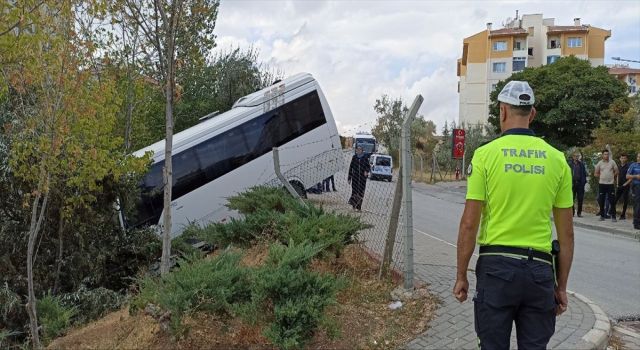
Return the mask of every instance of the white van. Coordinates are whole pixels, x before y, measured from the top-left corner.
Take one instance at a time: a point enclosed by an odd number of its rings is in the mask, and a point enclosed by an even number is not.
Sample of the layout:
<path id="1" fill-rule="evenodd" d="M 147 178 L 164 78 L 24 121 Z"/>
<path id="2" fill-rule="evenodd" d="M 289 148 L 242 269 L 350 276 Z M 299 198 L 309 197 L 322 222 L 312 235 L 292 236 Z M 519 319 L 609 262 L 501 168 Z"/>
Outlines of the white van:
<path id="1" fill-rule="evenodd" d="M 392 180 L 392 174 L 393 164 L 391 155 L 376 154 L 372 154 L 369 159 L 371 167 L 370 176 L 371 179 L 374 180 L 380 179 L 389 181 L 390 183 Z"/>
<path id="2" fill-rule="evenodd" d="M 172 237 L 178 236 L 189 223 L 203 224 L 223 221 L 238 214 L 226 208 L 227 199 L 254 186 L 264 184 L 275 178 L 272 151 L 273 147 L 279 147 L 281 170 L 295 189 L 303 196 L 306 189 L 339 171 L 343 158 L 338 131 L 327 101 L 316 80 L 309 73 L 295 75 L 262 90 L 239 99 L 230 110 L 174 135 L 173 144 Z M 140 157 L 150 150 L 153 154 L 153 165 L 140 183 L 141 195 L 137 200 L 135 213 L 121 218 L 125 228 L 162 224 L 163 213 L 163 193 L 164 139 L 138 151 L 133 154 Z"/>

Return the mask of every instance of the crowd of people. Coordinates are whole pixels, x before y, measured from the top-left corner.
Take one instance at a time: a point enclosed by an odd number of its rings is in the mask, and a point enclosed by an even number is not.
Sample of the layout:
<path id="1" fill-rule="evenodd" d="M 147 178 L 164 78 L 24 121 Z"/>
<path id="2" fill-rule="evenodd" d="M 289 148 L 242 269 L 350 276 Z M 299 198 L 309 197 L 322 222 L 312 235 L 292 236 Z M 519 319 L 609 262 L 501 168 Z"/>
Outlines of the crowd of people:
<path id="1" fill-rule="evenodd" d="M 640 230 L 640 153 L 637 154 L 636 162 L 630 163 L 627 154 L 621 154 L 619 158 L 619 165 L 611 158 L 608 150 L 602 150 L 601 155 L 601 160 L 596 164 L 592 175 L 598 178 L 598 193 L 597 198 L 600 220 L 604 221 L 610 219 L 614 222 L 627 219 L 627 209 L 631 196 L 634 200 L 633 213 L 633 228 Z M 572 175 L 572 186 L 574 199 L 574 216 L 582 217 L 582 211 L 584 196 L 588 175 L 585 164 L 580 158 L 580 154 L 575 152 L 569 162 Z M 617 210 L 619 204 L 623 205 L 619 216 Z"/>

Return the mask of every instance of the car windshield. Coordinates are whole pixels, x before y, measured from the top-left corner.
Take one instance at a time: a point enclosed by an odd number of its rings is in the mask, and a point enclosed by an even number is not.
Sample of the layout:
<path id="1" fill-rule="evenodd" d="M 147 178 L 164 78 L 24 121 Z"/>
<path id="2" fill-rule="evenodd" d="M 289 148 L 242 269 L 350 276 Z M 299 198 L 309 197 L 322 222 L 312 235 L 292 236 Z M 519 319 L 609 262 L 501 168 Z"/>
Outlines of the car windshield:
<path id="1" fill-rule="evenodd" d="M 390 158 L 382 157 L 378 157 L 376 160 L 376 165 L 379 166 L 390 166 L 391 162 Z"/>
<path id="2" fill-rule="evenodd" d="M 364 153 L 373 153 L 375 150 L 375 140 L 373 139 L 357 139 L 356 143 L 356 147 L 362 147 Z"/>

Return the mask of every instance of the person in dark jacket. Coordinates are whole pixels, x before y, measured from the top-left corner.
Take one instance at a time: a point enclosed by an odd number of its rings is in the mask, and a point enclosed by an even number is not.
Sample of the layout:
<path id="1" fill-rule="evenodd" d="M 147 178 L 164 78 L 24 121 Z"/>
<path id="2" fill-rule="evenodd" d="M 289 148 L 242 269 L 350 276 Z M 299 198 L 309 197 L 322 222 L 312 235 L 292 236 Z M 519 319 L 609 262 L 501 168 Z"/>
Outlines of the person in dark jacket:
<path id="1" fill-rule="evenodd" d="M 623 201 L 623 206 L 622 211 L 620 216 L 620 220 L 626 220 L 626 214 L 627 208 L 629 201 L 629 196 L 631 185 L 631 180 L 627 180 L 626 177 L 630 164 L 627 162 L 628 158 L 626 154 L 621 154 L 620 159 L 620 166 L 619 170 L 615 200 L 616 206 L 620 199 L 624 200 Z"/>
<path id="2" fill-rule="evenodd" d="M 369 158 L 364 155 L 362 147 L 357 147 L 356 153 L 352 158 L 349 168 L 348 181 L 351 185 L 352 189 L 352 193 L 348 203 L 356 210 L 360 211 L 362 204 L 366 186 L 366 181 L 370 171 Z"/>
<path id="3" fill-rule="evenodd" d="M 577 196 L 577 216 L 582 217 L 581 212 L 582 214 L 583 201 L 584 199 L 585 185 L 587 181 L 587 175 L 586 168 L 584 164 L 579 158 L 579 154 L 577 152 L 572 155 L 572 160 L 568 162 L 571 168 L 572 178 L 572 186 L 574 202 L 575 202 Z M 573 210 L 573 215 L 576 216 L 576 209 L 574 205 Z"/>

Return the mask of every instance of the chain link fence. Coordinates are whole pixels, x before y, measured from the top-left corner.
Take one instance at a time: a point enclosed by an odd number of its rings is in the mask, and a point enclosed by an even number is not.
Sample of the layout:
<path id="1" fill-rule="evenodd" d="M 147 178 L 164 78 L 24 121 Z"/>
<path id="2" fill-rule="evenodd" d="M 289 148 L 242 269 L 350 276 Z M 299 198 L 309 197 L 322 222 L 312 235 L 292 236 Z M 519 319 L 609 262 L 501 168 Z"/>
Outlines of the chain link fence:
<path id="1" fill-rule="evenodd" d="M 359 243 L 366 247 L 371 255 L 382 262 L 391 216 L 395 187 L 400 179 L 397 169 L 393 169 L 391 181 L 366 178 L 361 210 L 356 210 L 349 202 L 357 186 L 354 181 L 349 182 L 349 168 L 354 155 L 354 149 L 338 149 L 323 152 L 298 163 L 287 163 L 287 152 L 294 150 L 284 148 L 278 150 L 279 166 L 283 176 L 297 193 L 311 203 L 321 207 L 326 210 L 358 217 L 370 227 L 362 231 L 359 236 Z M 404 208 L 401 208 L 398 225 L 392 248 L 391 268 L 402 272 L 405 252 L 404 236 Z M 276 175 L 268 179 L 262 179 L 264 184 L 270 186 L 283 186 L 282 182 Z M 319 181 L 307 182 L 311 179 L 319 179 Z"/>

